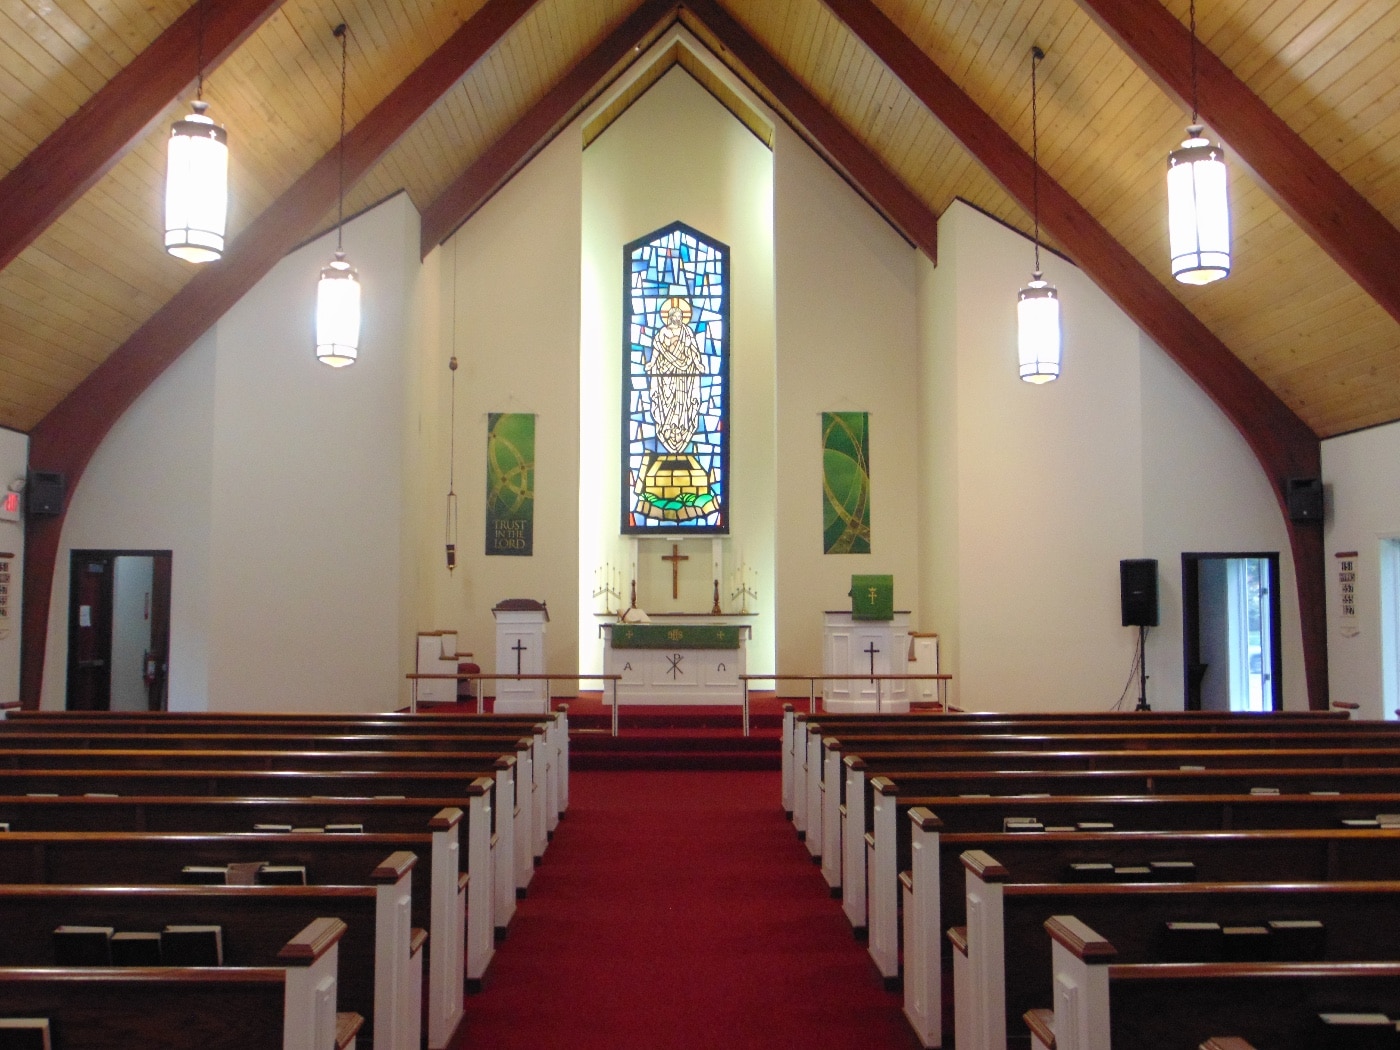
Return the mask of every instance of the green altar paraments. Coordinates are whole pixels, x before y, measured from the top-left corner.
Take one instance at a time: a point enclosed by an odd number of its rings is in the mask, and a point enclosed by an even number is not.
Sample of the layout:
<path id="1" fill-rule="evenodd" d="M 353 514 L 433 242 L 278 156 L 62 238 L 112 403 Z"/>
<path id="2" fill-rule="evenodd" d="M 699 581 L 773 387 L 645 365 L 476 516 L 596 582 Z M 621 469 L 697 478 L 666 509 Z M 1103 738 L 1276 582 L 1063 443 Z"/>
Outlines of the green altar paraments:
<path id="1" fill-rule="evenodd" d="M 852 600 L 852 618 L 856 620 L 892 620 L 894 613 L 893 588 L 893 575 L 853 575 L 850 595 Z"/>
<path id="2" fill-rule="evenodd" d="M 868 554 L 871 550 L 870 523 L 870 487 L 868 437 L 868 412 L 822 412 L 823 483 L 823 528 L 824 554 Z"/>
<path id="3" fill-rule="evenodd" d="M 490 413 L 488 417 L 486 525 L 485 554 L 491 555 L 531 556 L 533 548 L 533 523 L 535 415 L 526 413 Z"/>
<path id="4" fill-rule="evenodd" d="M 615 649 L 739 649 L 741 626 L 704 625 L 621 624 L 616 624 L 611 631 L 611 646 Z"/>

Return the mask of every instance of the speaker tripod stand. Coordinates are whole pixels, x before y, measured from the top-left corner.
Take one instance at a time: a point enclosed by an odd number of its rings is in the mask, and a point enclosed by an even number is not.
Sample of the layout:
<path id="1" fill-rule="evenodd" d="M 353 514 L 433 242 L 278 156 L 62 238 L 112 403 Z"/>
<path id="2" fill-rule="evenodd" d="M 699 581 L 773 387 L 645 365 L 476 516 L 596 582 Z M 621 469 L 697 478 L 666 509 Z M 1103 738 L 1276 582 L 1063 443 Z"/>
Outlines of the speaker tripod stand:
<path id="1" fill-rule="evenodd" d="M 1151 708 L 1146 699 L 1146 685 L 1148 677 L 1145 668 L 1145 640 L 1148 629 L 1146 625 L 1139 625 L 1138 656 L 1139 681 L 1140 689 L 1138 702 L 1134 710 L 1136 712 L 1150 712 Z"/>

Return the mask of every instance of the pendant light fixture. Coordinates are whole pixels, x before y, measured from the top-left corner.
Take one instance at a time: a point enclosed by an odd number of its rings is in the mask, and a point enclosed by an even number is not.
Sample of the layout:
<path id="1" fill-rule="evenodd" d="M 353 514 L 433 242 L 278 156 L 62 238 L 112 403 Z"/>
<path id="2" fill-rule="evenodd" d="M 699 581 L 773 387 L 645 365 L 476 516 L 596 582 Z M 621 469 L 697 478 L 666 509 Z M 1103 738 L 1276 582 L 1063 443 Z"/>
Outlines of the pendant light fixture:
<path id="1" fill-rule="evenodd" d="M 343 367 L 355 363 L 358 353 L 361 293 L 357 272 L 346 259 L 343 248 L 344 148 L 346 116 L 346 83 L 348 28 L 343 22 L 334 29 L 334 36 L 340 40 L 342 52 L 342 73 L 341 77 L 337 236 L 337 248 L 331 262 L 321 270 L 317 291 L 316 328 L 316 355 L 318 360 L 333 367 Z"/>
<path id="2" fill-rule="evenodd" d="M 224 251 L 228 196 L 228 152 L 226 130 L 205 115 L 209 105 L 202 100 L 205 0 L 197 0 L 197 69 L 196 98 L 192 105 L 193 113 L 172 125 L 167 150 L 167 173 L 165 199 L 165 246 L 169 254 L 189 262 L 200 263 L 218 260 Z"/>
<path id="3" fill-rule="evenodd" d="M 1037 67 L 1045 54 L 1039 46 L 1032 46 L 1033 214 L 1034 224 L 1035 266 L 1030 283 L 1018 292 L 1018 328 L 1019 376 L 1028 383 L 1042 384 L 1056 379 L 1060 373 L 1061 349 L 1060 305 L 1056 288 L 1043 279 L 1040 263 L 1039 222 L 1039 192 L 1037 77 Z"/>
<path id="4" fill-rule="evenodd" d="M 1226 167 L 1223 148 L 1204 137 L 1204 128 L 1198 121 L 1197 74 L 1197 51 L 1195 5 L 1193 0 L 1190 5 L 1192 119 L 1182 146 L 1169 154 L 1168 168 L 1169 240 L 1173 276 L 1183 284 L 1204 285 L 1227 276 L 1230 271 L 1230 225 Z"/>

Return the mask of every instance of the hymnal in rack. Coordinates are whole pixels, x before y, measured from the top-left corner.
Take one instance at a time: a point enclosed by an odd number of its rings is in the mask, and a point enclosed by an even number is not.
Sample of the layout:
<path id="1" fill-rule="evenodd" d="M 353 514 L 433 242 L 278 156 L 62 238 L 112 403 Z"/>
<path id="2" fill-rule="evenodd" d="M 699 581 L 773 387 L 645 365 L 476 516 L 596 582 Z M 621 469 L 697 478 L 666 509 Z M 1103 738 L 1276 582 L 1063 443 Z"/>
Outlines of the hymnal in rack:
<path id="1" fill-rule="evenodd" d="M 162 966 L 161 934 L 153 932 L 115 932 L 111 939 L 111 956 L 113 966 Z"/>
<path id="2" fill-rule="evenodd" d="M 161 935 L 161 949 L 165 965 L 186 967 L 199 966 L 223 966 L 222 925 L 183 924 L 166 926 Z"/>
<path id="3" fill-rule="evenodd" d="M 108 926 L 59 925 L 53 932 L 53 941 L 55 961 L 58 966 L 112 966 L 111 941 L 115 930 Z"/>

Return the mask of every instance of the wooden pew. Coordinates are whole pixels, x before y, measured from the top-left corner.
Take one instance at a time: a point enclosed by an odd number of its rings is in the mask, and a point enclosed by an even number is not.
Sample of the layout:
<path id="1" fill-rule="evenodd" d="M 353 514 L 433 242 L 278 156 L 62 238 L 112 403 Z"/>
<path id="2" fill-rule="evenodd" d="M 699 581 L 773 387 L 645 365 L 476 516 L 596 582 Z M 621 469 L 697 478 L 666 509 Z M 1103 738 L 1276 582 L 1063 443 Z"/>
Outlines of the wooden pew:
<path id="1" fill-rule="evenodd" d="M 1274 876 L 1266 881 L 1099 885 L 1017 882 L 997 859 L 984 851 L 969 851 L 961 857 L 966 873 L 967 922 L 954 955 L 955 1040 L 959 1050 L 1006 1050 L 1008 1033 L 1017 1033 L 1017 1019 L 1049 998 L 1050 948 L 1043 923 L 1068 909 L 1115 945 L 1119 963 L 1163 961 L 1162 931 L 1167 922 L 1214 921 L 1229 925 L 1261 925 L 1278 920 L 1318 920 L 1325 926 L 1325 956 L 1287 961 L 1388 961 L 1397 951 L 1393 939 L 1376 933 L 1400 927 L 1400 882 L 1286 882 Z M 1220 958 L 1202 955 L 1180 961 L 1221 962 Z"/>
<path id="2" fill-rule="evenodd" d="M 1221 883 L 1255 881 L 1262 871 L 1275 880 L 1310 882 L 1326 880 L 1381 880 L 1395 877 L 1400 830 L 1317 829 L 1195 832 L 956 833 L 943 833 L 939 819 L 928 809 L 913 809 L 909 815 L 913 835 L 909 870 L 901 873 L 905 1013 L 925 1046 L 937 1046 L 948 1016 L 943 1003 L 944 975 L 950 972 L 952 956 L 943 931 L 968 924 L 964 868 L 959 857 L 969 851 L 987 852 L 1001 861 L 1011 881 L 1054 884 L 1065 881 L 1071 863 L 1092 862 L 1141 867 L 1153 862 L 1192 861 L 1199 880 Z"/>
<path id="3" fill-rule="evenodd" d="M 1221 1031 L 1234 1032 L 1253 1045 L 1270 1050 L 1316 1050 L 1320 1040 L 1319 1013 L 1338 1010 L 1378 1011 L 1400 1017 L 1400 962 L 1307 963 L 1172 963 L 1116 964 L 1116 947 L 1072 915 L 1056 916 L 1045 924 L 1052 939 L 1054 1004 L 1053 1044 L 1044 1043 L 1044 1027 L 1031 1040 L 1036 1050 L 1082 1050 L 1166 1050 L 1202 1043 Z"/>
<path id="4" fill-rule="evenodd" d="M 477 946 L 468 978 L 479 981 L 494 949 L 494 903 L 497 893 L 493 875 L 493 780 L 475 775 L 444 772 L 404 773 L 382 770 L 339 772 L 209 770 L 205 771 L 113 770 L 0 770 L 0 794 L 8 795 L 41 792 L 86 794 L 95 792 L 122 795 L 213 795 L 273 798 L 322 796 L 355 797 L 394 795 L 409 798 L 450 798 L 467 813 L 467 870 L 486 875 L 470 883 L 468 907 L 468 944 Z"/>
<path id="5" fill-rule="evenodd" d="M 1195 749 L 1285 748 L 1304 747 L 1348 748 L 1388 745 L 1400 746 L 1400 724 L 1386 731 L 1361 733 L 1320 731 L 1305 733 L 1155 733 L 1136 736 L 1127 731 L 1085 733 L 1079 732 L 951 734 L 929 737 L 884 736 L 853 738 L 840 736 L 843 752 L 852 757 L 876 751 L 908 751 L 917 749 L 931 755 L 947 751 L 996 750 L 1037 751 Z M 821 786 L 830 760 L 825 753 L 825 738 L 817 727 L 794 743 L 803 750 L 794 755 L 793 823 L 815 857 L 821 855 L 824 816 L 821 799 Z"/>
<path id="6" fill-rule="evenodd" d="M 469 929 L 465 889 L 457 870 L 456 826 L 461 811 L 449 810 L 430 831 L 387 834 L 189 834 L 138 832 L 11 832 L 0 836 L 0 885 L 50 884 L 118 887 L 178 885 L 184 865 L 216 866 L 262 862 L 305 866 L 311 890 L 362 885 L 395 876 L 391 887 L 377 895 L 384 944 L 408 946 L 411 926 L 418 925 L 429 931 L 429 1046 L 445 1046 L 461 1019 L 463 984 L 474 963 L 483 973 L 490 956 L 481 959 L 482 944 L 464 940 L 464 929 Z M 410 874 L 416 855 L 430 857 L 428 879 L 411 880 Z M 409 976 L 395 969 L 393 987 L 402 987 Z M 390 1020 L 375 1020 L 376 1044 Z M 362 923 L 351 942 L 362 943 L 366 927 Z M 402 955 L 395 949 L 383 958 L 385 966 Z M 367 890 L 368 897 L 374 918 L 375 893 Z M 232 887 L 263 891 L 285 887 Z M 390 851 L 392 863 L 382 860 Z"/>
<path id="7" fill-rule="evenodd" d="M 524 814 L 520 841 L 530 844 L 529 860 L 542 855 L 550 833 L 555 829 L 568 799 L 567 737 L 561 733 L 551 734 L 541 725 L 530 726 L 527 736 L 512 728 L 496 737 L 464 734 L 460 729 L 450 732 L 416 733 L 409 727 L 371 735 L 335 733 L 323 726 L 288 734 L 286 723 L 267 728 L 278 732 L 224 727 L 230 731 L 217 733 L 125 732 L 69 727 L 36 730 L 27 725 L 0 734 L 0 746 L 13 749 L 66 747 L 96 749 L 110 748 L 152 750 L 164 748 L 268 750 L 282 748 L 324 751 L 451 751 L 491 749 L 516 751 L 517 764 L 514 775 Z M 530 864 L 520 864 L 520 874 L 527 875 Z M 523 826 L 527 818 L 530 828 L 527 835 Z"/>
<path id="8" fill-rule="evenodd" d="M 111 1050 L 157 1045 L 177 1050 L 246 1050 L 250 1047 L 280 1047 L 284 1050 L 319 1050 L 353 1048 L 358 1019 L 337 1013 L 338 944 L 346 925 L 335 918 L 320 918 L 292 938 L 279 953 L 279 966 L 251 968 L 0 968 L 0 1015 L 48 1018 L 56 1037 L 55 1046 Z"/>
<path id="9" fill-rule="evenodd" d="M 347 925 L 339 945 L 338 994 L 340 1005 L 363 1015 L 375 1050 L 419 1050 L 421 1029 L 423 951 L 427 932 L 410 927 L 411 872 L 416 859 L 412 853 L 395 853 L 362 874 L 355 885 L 284 886 L 0 885 L 0 968 L 53 965 L 53 930 L 56 924 L 110 926 L 119 931 L 158 932 L 167 924 L 217 924 L 224 928 L 224 964 L 234 967 L 273 966 L 289 932 L 301 929 L 322 915 L 332 914 Z"/>
<path id="10" fill-rule="evenodd" d="M 891 983 L 898 978 L 899 938 L 899 873 L 911 864 L 912 843 L 907 814 L 917 806 L 932 810 L 948 831 L 1000 831 L 1005 816 L 1039 816 L 1047 826 L 1075 826 L 1082 821 L 1110 821 L 1116 829 L 1149 831 L 1216 830 L 1282 828 L 1337 828 L 1343 819 L 1374 817 L 1377 813 L 1400 812 L 1400 794 L 1372 794 L 1327 796 L 1171 795 L 1112 797 L 1066 796 L 1018 799 L 901 797 L 894 783 L 878 777 L 874 781 L 873 831 L 863 835 L 870 953 L 882 975 Z M 848 869 L 854 874 L 859 864 L 853 860 Z"/>

